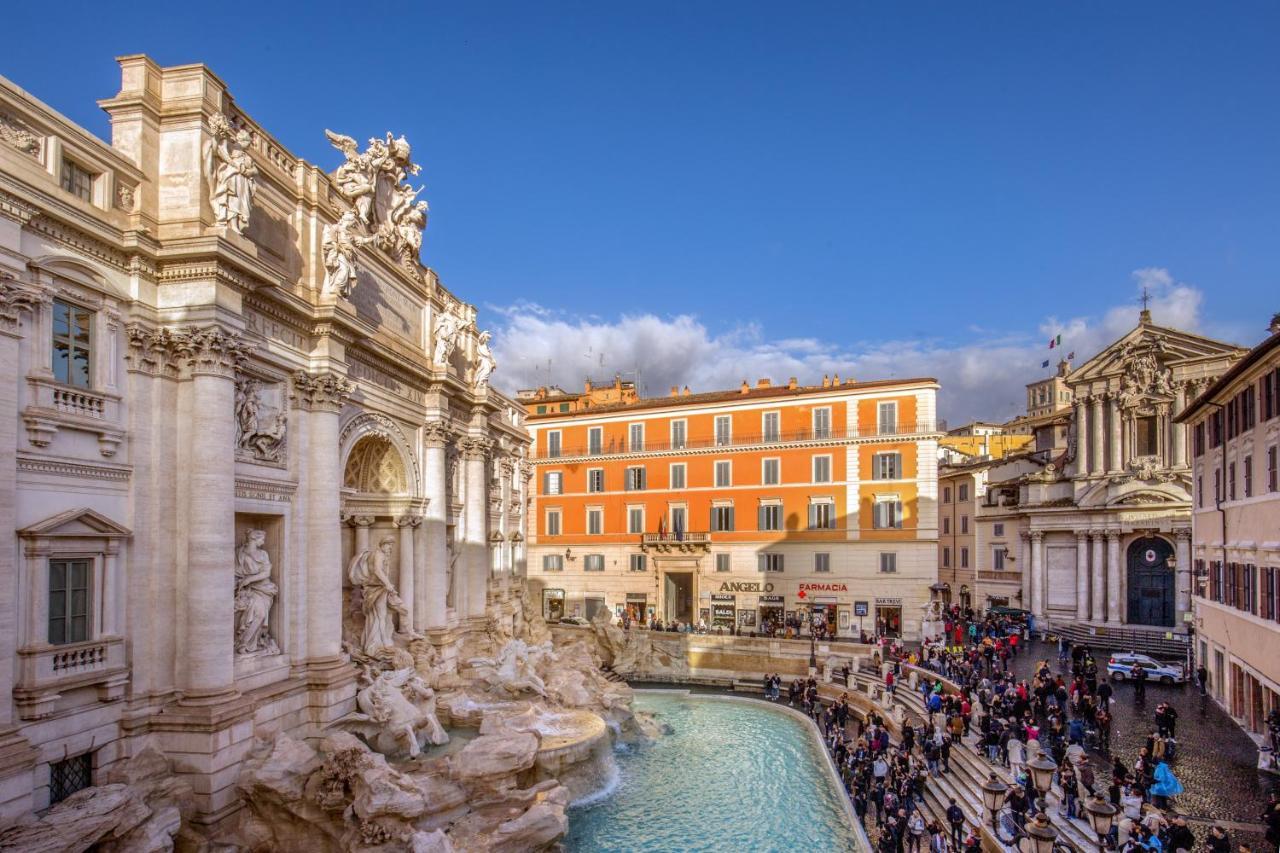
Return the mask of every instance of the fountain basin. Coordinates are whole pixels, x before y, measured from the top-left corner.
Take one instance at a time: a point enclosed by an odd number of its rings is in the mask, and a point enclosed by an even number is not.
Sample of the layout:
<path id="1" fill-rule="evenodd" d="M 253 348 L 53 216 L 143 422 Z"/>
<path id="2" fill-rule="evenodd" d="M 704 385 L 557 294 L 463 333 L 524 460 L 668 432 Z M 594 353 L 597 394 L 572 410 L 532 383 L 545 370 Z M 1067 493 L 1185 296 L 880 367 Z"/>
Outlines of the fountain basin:
<path id="1" fill-rule="evenodd" d="M 670 726 L 672 732 L 648 746 L 625 749 L 618 754 L 619 781 L 610 795 L 569 809 L 569 831 L 564 843 L 567 852 L 672 850 L 692 851 L 795 850 L 870 850 L 813 726 L 799 714 L 761 701 L 729 697 L 692 695 L 679 691 L 637 691 L 635 710 L 654 713 L 658 723 Z"/>

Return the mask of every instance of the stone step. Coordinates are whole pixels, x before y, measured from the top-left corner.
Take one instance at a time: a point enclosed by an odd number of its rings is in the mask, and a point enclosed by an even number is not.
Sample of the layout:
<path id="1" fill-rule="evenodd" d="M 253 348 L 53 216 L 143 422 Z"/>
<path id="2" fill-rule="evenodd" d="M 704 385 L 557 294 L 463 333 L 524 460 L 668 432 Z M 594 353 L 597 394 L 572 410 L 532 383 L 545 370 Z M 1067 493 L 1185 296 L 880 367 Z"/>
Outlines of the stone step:
<path id="1" fill-rule="evenodd" d="M 975 748 L 976 735 L 972 735 L 951 751 L 951 763 L 953 771 L 958 771 L 961 781 L 956 787 L 966 792 L 964 800 L 958 799 L 963 809 L 965 800 L 976 803 L 977 814 L 980 819 L 983 811 L 981 787 L 991 772 L 996 772 L 1002 782 L 1014 785 L 1011 773 L 1005 767 L 988 764 Z M 1060 839 L 1081 850 L 1096 850 L 1092 832 L 1086 821 L 1071 821 L 1057 811 L 1061 800 L 1061 791 L 1056 786 L 1051 793 L 1048 809 L 1051 822 L 1060 834 Z M 895 703 L 906 709 L 910 715 L 925 721 L 927 716 L 922 697 L 916 691 L 904 688 L 897 692 Z M 965 815 L 973 817 L 967 809 Z"/>

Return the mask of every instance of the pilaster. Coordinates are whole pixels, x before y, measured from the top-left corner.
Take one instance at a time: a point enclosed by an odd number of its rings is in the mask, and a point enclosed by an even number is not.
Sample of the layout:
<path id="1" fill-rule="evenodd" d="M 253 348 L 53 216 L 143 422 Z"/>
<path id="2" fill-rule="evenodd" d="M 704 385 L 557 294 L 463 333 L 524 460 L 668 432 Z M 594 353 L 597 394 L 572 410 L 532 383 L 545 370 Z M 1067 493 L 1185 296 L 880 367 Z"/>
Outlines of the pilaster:
<path id="1" fill-rule="evenodd" d="M 1106 599 L 1105 586 L 1105 553 L 1104 532 L 1100 529 L 1090 529 L 1089 533 L 1091 541 L 1092 551 L 1090 570 L 1091 586 L 1091 621 L 1102 623 L 1105 618 L 1105 603 Z"/>
<path id="2" fill-rule="evenodd" d="M 1045 611 L 1044 543 L 1044 534 L 1040 531 L 1031 531 L 1030 536 L 1031 558 L 1031 609 L 1036 618 L 1043 618 Z"/>
<path id="3" fill-rule="evenodd" d="M 1081 531 L 1076 533 L 1077 550 L 1076 559 L 1076 619 L 1081 622 L 1087 621 L 1089 617 L 1089 596 L 1090 588 L 1088 538 L 1087 532 Z"/>
<path id="4" fill-rule="evenodd" d="M 1108 531 L 1106 535 L 1107 545 L 1107 623 L 1112 624 L 1119 624 L 1123 621 L 1122 616 L 1122 608 L 1125 603 L 1123 599 L 1121 556 L 1120 549 L 1120 533 L 1115 531 Z"/>
<path id="5" fill-rule="evenodd" d="M 448 569 L 447 524 L 447 475 L 446 448 L 449 438 L 449 432 L 443 421 L 427 423 L 424 428 L 424 473 L 426 494 L 432 496 L 425 509 L 424 521 L 421 527 L 424 546 L 422 557 L 425 570 L 425 582 L 413 607 L 421 614 L 421 620 L 415 623 L 435 632 L 447 628 Z"/>

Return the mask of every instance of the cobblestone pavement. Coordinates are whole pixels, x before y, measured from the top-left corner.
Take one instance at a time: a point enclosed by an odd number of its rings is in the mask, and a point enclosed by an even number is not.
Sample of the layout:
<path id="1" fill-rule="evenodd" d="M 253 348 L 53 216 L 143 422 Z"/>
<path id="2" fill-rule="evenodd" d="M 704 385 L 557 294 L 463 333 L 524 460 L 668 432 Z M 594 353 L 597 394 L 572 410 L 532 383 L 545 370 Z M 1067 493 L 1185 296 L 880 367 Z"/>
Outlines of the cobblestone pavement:
<path id="1" fill-rule="evenodd" d="M 1137 703 L 1132 684 L 1112 682 L 1115 693 L 1112 700 L 1113 720 L 1111 750 L 1130 766 L 1154 728 L 1155 707 L 1164 701 L 1173 705 L 1179 714 L 1176 731 L 1179 752 L 1170 766 L 1187 791 L 1174 801 L 1175 810 L 1193 821 L 1207 821 L 1201 825 L 1191 824 L 1200 838 L 1212 821 L 1249 824 L 1249 828 L 1229 827 L 1234 842 L 1255 841 L 1255 850 L 1262 841 L 1260 818 L 1270 791 L 1280 789 L 1277 777 L 1256 770 L 1257 746 L 1210 696 L 1202 697 L 1194 686 L 1148 684 L 1145 703 Z M 1059 672 L 1056 645 L 1044 643 L 1020 652 L 1012 667 L 1019 678 L 1029 678 L 1037 661 L 1047 659 L 1055 672 Z M 1095 753 L 1095 769 L 1109 768 L 1111 758 Z M 1107 652 L 1099 650 L 1094 656 L 1103 670 Z"/>

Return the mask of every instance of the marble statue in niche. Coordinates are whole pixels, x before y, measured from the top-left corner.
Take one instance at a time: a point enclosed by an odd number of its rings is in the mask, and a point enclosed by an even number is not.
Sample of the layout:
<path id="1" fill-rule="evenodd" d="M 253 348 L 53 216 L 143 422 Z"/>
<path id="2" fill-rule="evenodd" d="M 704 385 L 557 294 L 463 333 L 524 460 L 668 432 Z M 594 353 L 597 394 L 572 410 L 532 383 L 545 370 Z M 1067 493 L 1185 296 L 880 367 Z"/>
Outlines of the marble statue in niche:
<path id="1" fill-rule="evenodd" d="M 269 395 L 279 398 L 281 393 L 276 385 L 266 389 L 259 380 L 249 377 L 241 377 L 236 381 L 235 415 L 237 431 L 236 440 L 237 454 L 245 458 L 260 461 L 278 463 L 283 461 L 287 428 L 287 412 L 282 400 L 275 399 L 276 406 L 271 406 L 265 398 Z"/>
<path id="2" fill-rule="evenodd" d="M 487 388 L 491 374 L 496 367 L 496 362 L 488 344 L 491 337 L 490 333 L 486 331 L 478 336 L 476 348 L 476 363 L 474 371 L 473 384 L 477 389 Z"/>
<path id="3" fill-rule="evenodd" d="M 259 529 L 251 529 L 246 534 L 245 539 L 236 552 L 235 577 L 235 652 L 242 655 L 279 653 L 279 648 L 269 629 L 269 616 L 278 591 L 271 577 L 271 560 L 264 546 L 266 533 Z"/>
<path id="4" fill-rule="evenodd" d="M 352 586 L 360 588 L 363 595 L 362 611 L 365 621 L 359 650 L 369 657 L 377 657 L 383 648 L 394 647 L 395 621 L 397 613 L 402 620 L 408 617 L 407 609 L 389 578 L 388 570 L 395 541 L 393 537 L 383 537 L 376 549 L 364 551 L 354 556 L 348 568 L 348 577 Z"/>
<path id="5" fill-rule="evenodd" d="M 204 149 L 207 177 L 210 185 L 211 203 L 216 223 L 243 235 L 249 223 L 256 186 L 257 167 L 248 153 L 253 139 L 247 130 L 234 128 L 223 114 L 215 114 L 209 119 L 213 139 L 205 143 Z"/>

